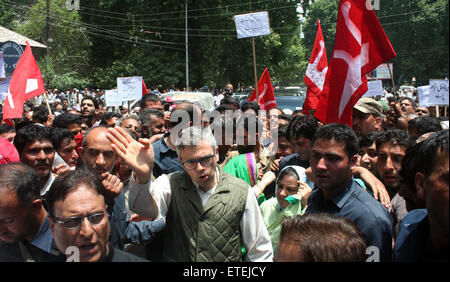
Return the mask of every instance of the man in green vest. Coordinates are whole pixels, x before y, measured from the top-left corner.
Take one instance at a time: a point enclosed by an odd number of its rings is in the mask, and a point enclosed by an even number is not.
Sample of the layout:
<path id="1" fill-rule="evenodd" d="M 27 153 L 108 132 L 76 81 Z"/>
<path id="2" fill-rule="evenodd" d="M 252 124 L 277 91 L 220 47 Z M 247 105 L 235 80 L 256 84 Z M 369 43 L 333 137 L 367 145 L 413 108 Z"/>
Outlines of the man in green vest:
<path id="1" fill-rule="evenodd" d="M 273 260 L 273 251 L 269 235 L 262 218 L 256 197 L 247 183 L 224 172 L 217 164 L 219 154 L 215 139 L 210 129 L 197 126 L 192 126 L 182 130 L 176 143 L 177 153 L 185 171 L 162 175 L 151 183 L 151 174 L 154 156 L 151 144 L 145 139 L 141 139 L 137 142 L 131 138 L 120 128 L 110 128 L 108 137 L 118 155 L 126 161 L 129 166 L 137 168 L 136 183 L 148 183 L 149 190 L 140 188 L 140 199 L 148 199 L 148 205 L 158 212 L 158 218 L 165 217 L 166 221 L 164 237 L 163 260 L 168 261 L 197 262 L 221 262 L 248 261 L 268 262 Z M 246 256 L 242 258 L 242 245 L 246 250 Z M 149 177 L 142 177 L 146 172 Z"/>

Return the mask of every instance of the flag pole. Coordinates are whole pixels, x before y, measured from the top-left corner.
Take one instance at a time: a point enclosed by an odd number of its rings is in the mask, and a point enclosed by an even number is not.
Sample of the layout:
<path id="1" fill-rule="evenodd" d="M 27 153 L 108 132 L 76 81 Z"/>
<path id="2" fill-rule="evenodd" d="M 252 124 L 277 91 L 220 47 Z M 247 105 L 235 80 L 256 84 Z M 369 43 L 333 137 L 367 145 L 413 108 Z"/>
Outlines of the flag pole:
<path id="1" fill-rule="evenodd" d="M 256 96 L 256 100 L 257 104 L 259 100 L 258 93 L 258 88 L 257 73 L 256 60 L 255 43 L 254 37 L 252 37 L 253 52 L 254 70 L 255 82 Z"/>
<path id="2" fill-rule="evenodd" d="M 44 99 L 45 101 L 50 115 L 52 115 L 52 113 L 51 108 L 49 104 L 48 99 L 46 92 L 42 93 L 44 94 Z"/>
<path id="3" fill-rule="evenodd" d="M 391 70 L 390 65 L 388 62 L 387 65 L 391 79 L 393 87 L 394 96 L 396 99 L 397 101 L 398 97 L 398 94 L 397 94 L 395 85 L 393 77 Z"/>

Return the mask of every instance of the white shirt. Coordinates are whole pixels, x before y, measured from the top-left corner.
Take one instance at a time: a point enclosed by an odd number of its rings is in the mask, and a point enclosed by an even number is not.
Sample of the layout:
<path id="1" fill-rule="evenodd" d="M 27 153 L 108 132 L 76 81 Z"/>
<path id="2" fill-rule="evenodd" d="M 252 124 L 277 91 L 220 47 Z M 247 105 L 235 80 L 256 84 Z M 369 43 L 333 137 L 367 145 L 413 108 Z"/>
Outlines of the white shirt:
<path id="1" fill-rule="evenodd" d="M 249 187 L 245 209 L 240 222 L 240 228 L 242 236 L 247 252 L 246 261 L 265 262 L 273 262 L 273 250 L 270 237 L 266 227 L 255 195 Z M 155 211 L 149 211 L 153 208 L 157 209 L 158 213 L 157 219 L 165 217 L 168 211 L 171 199 L 171 189 L 169 179 L 167 175 L 163 174 L 150 184 L 150 197 L 147 196 L 143 197 L 154 201 L 155 205 L 149 201 L 146 207 L 148 212 L 155 213 Z M 205 192 L 198 188 L 197 184 L 194 183 L 204 208 L 209 199 L 215 192 L 216 186 Z M 132 189 L 138 186 L 130 186 L 130 194 Z M 219 170 L 217 167 L 217 177 L 219 177 Z M 142 193 L 138 198 L 142 198 Z M 145 190 L 141 192 L 145 194 Z"/>

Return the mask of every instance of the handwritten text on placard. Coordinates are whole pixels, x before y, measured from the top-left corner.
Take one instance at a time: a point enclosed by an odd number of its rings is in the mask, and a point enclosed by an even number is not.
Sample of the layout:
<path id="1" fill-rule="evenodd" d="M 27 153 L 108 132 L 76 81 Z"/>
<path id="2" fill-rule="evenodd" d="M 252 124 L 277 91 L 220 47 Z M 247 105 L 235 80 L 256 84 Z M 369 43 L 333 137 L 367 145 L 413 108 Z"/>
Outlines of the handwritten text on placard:
<path id="1" fill-rule="evenodd" d="M 266 35 L 270 34 L 270 26 L 269 21 L 268 12 L 259 12 L 257 13 L 251 13 L 247 14 L 237 15 L 234 18 L 236 26 L 237 34 L 238 39 Z"/>

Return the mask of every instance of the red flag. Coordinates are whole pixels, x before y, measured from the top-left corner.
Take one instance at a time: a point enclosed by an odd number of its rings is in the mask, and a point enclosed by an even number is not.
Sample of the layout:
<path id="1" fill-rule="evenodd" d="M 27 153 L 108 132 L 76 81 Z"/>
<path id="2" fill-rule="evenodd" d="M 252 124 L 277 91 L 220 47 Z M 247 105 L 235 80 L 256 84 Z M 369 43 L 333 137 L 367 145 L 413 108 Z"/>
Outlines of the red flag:
<path id="1" fill-rule="evenodd" d="M 143 79 L 142 81 L 142 96 L 146 95 L 147 93 L 148 95 L 148 90 L 144 81 Z"/>
<path id="2" fill-rule="evenodd" d="M 321 27 L 319 19 L 317 22 L 317 32 L 311 56 L 306 72 L 304 79 L 305 84 L 308 86 L 307 90 L 307 94 L 303 106 L 303 114 L 310 114 L 310 110 L 316 109 L 319 103 L 319 96 L 322 91 L 326 73 L 328 69 L 328 65 L 325 46 Z"/>
<path id="3" fill-rule="evenodd" d="M 26 42 L 27 45 L 24 52 L 19 60 L 16 68 L 11 78 L 10 84 L 6 99 L 4 103 L 3 115 L 3 119 L 21 118 L 23 111 L 23 105 L 25 101 L 45 92 L 44 84 L 40 70 L 32 53 L 31 48 L 28 42 Z"/>
<path id="4" fill-rule="evenodd" d="M 353 107 L 359 99 L 367 90 L 367 79 L 365 75 L 382 63 L 395 57 L 396 54 L 377 17 L 373 9 L 368 1 L 348 0 L 340 0 L 337 23 L 335 43 L 333 53 L 325 79 L 324 88 L 320 97 L 320 102 L 314 116 L 325 123 L 342 123 L 352 126 L 352 111 Z"/>
<path id="5" fill-rule="evenodd" d="M 271 81 L 268 70 L 266 67 L 258 83 L 258 103 L 260 106 L 261 110 L 266 110 L 266 111 L 272 108 L 277 106 Z M 254 89 L 248 100 L 249 101 L 256 101 L 256 89 Z"/>

